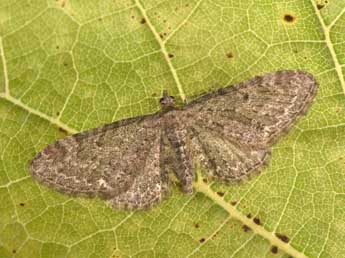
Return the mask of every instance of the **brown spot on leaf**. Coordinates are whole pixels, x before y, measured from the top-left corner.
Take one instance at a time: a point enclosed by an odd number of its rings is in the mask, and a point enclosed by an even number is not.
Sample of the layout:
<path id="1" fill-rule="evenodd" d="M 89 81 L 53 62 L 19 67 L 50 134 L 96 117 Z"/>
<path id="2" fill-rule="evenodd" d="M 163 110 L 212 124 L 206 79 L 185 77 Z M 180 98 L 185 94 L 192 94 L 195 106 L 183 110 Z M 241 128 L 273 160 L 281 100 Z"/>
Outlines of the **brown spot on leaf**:
<path id="1" fill-rule="evenodd" d="M 198 223 L 195 223 L 194 226 L 195 228 L 199 228 L 200 227 Z"/>
<path id="2" fill-rule="evenodd" d="M 207 178 L 203 178 L 202 180 L 206 185 L 208 182 Z"/>
<path id="3" fill-rule="evenodd" d="M 23 203 L 18 204 L 23 207 L 24 206 L 26 205 Z"/>
<path id="4" fill-rule="evenodd" d="M 289 23 L 290 23 L 294 22 L 296 18 L 292 15 L 290 14 L 285 14 L 284 17 L 284 21 L 285 21 Z"/>
<path id="5" fill-rule="evenodd" d="M 58 127 L 58 130 L 64 134 L 68 135 L 68 133 L 64 128 Z"/>
<path id="6" fill-rule="evenodd" d="M 251 219 L 252 217 L 251 213 L 248 213 L 247 216 L 248 219 Z"/>
<path id="7" fill-rule="evenodd" d="M 16 249 L 13 249 L 12 252 L 14 255 L 16 253 Z"/>
<path id="8" fill-rule="evenodd" d="M 317 4 L 317 9 L 320 10 L 326 5 L 321 4 Z"/>
<path id="9" fill-rule="evenodd" d="M 159 34 L 159 35 L 162 40 L 164 37 L 162 33 Z"/>
<path id="10" fill-rule="evenodd" d="M 169 58 L 173 58 L 174 56 L 174 55 L 170 53 L 169 55 L 168 53 Z"/>
<path id="11" fill-rule="evenodd" d="M 226 194 L 224 192 L 218 191 L 217 194 L 218 196 L 222 197 Z"/>
<path id="12" fill-rule="evenodd" d="M 237 201 L 232 201 L 229 203 L 233 206 L 235 206 L 237 203 Z"/>
<path id="13" fill-rule="evenodd" d="M 201 243 L 205 242 L 205 238 L 202 238 L 198 241 Z"/>
<path id="14" fill-rule="evenodd" d="M 285 243 L 288 243 L 290 241 L 289 237 L 283 234 L 279 233 L 275 233 L 275 234 L 279 239 Z"/>
<path id="15" fill-rule="evenodd" d="M 62 64 L 66 67 L 69 65 L 67 64 L 69 63 L 65 62 Z"/>
<path id="16" fill-rule="evenodd" d="M 278 253 L 278 247 L 276 246 L 272 246 L 271 248 L 271 252 L 274 254 Z"/>
<path id="17" fill-rule="evenodd" d="M 218 232 L 214 234 L 211 238 L 211 239 L 215 239 L 218 235 Z"/>
<path id="18" fill-rule="evenodd" d="M 260 225 L 261 225 L 261 222 L 259 218 L 255 217 L 253 220 L 255 224 Z"/>
<path id="19" fill-rule="evenodd" d="M 146 22 L 145 18 L 142 18 L 140 22 L 141 24 L 145 24 Z"/>
<path id="20" fill-rule="evenodd" d="M 250 227 L 244 224 L 242 227 L 243 231 L 246 232 L 250 231 L 252 229 Z"/>
<path id="21" fill-rule="evenodd" d="M 234 56 L 232 52 L 229 52 L 226 54 L 227 58 L 232 59 Z"/>

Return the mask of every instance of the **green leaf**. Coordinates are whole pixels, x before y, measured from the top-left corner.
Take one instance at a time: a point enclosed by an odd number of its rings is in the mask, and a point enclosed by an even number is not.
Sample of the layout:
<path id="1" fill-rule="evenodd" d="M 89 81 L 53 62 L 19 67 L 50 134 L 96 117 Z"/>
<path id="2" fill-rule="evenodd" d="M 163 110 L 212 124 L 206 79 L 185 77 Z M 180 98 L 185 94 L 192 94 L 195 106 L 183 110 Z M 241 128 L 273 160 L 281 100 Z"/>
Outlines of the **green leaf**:
<path id="1" fill-rule="evenodd" d="M 72 0 L 5 0 L 0 5 L 0 257 L 66 257 L 70 258 L 165 257 L 343 257 L 345 234 L 345 78 L 345 2 L 341 0 L 316 0 L 282 1 L 249 0 L 241 1 L 213 0 L 169 1 L 147 0 L 96 0 L 92 1 Z M 136 212 L 114 211 L 99 199 L 71 198 L 44 187 L 33 181 L 28 172 L 28 164 L 35 154 L 51 142 L 70 134 L 124 118 L 151 113 L 159 110 L 158 100 L 164 89 L 183 100 L 213 89 L 246 80 L 254 76 L 281 69 L 298 69 L 310 72 L 317 78 L 320 88 L 311 110 L 274 148 L 271 163 L 259 175 L 244 183 L 227 185 L 216 182 L 204 182 L 200 176 L 195 184 L 195 195 L 185 195 L 175 186 L 169 198 L 151 210 Z"/>

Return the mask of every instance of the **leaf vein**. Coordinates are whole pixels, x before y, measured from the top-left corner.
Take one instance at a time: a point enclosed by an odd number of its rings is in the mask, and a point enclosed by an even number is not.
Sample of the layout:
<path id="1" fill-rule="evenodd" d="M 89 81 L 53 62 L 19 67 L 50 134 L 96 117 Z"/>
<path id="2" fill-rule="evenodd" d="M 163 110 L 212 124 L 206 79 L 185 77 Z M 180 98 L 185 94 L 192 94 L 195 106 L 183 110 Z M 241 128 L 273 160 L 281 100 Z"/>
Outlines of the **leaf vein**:
<path id="1" fill-rule="evenodd" d="M 7 64 L 5 56 L 3 42 L 2 37 L 0 37 L 0 53 L 3 66 L 4 81 L 5 85 L 5 93 L 6 95 L 10 94 L 9 83 L 7 67 Z"/>
<path id="2" fill-rule="evenodd" d="M 78 132 L 78 131 L 61 122 L 55 118 L 53 118 L 44 113 L 34 109 L 28 106 L 19 100 L 9 95 L 6 95 L 2 93 L 0 93 L 0 97 L 25 110 L 31 114 L 35 115 L 45 120 L 46 120 L 52 124 L 56 125 L 58 127 L 63 129 L 69 133 L 70 134 L 74 134 Z"/>
<path id="3" fill-rule="evenodd" d="M 337 57 L 332 41 L 331 42 L 330 32 L 333 25 L 333 21 L 329 27 L 327 26 L 324 21 L 320 13 L 317 8 L 316 2 L 312 0 L 311 1 L 312 5 L 314 8 L 314 10 L 319 21 L 323 31 L 325 35 L 325 38 L 326 44 L 330 52 L 336 71 L 343 90 L 344 95 L 345 93 L 345 82 L 344 77 L 341 66 Z M 335 23 L 340 15 L 341 16 L 343 12 L 334 20 Z"/>
<path id="4" fill-rule="evenodd" d="M 291 245 L 283 242 L 271 232 L 267 231 L 262 225 L 255 224 L 253 220 L 246 217 L 239 211 L 229 203 L 225 201 L 222 197 L 220 197 L 214 192 L 210 189 L 208 185 L 203 182 L 200 172 L 198 172 L 197 181 L 194 185 L 195 189 L 199 192 L 204 194 L 225 210 L 235 219 L 249 226 L 253 231 L 253 232 L 267 240 L 273 245 L 277 246 L 280 249 L 296 258 L 307 258 L 307 256 L 301 252 L 297 250 Z"/>
<path id="5" fill-rule="evenodd" d="M 169 55 L 165 47 L 164 43 L 161 39 L 156 30 L 150 21 L 144 8 L 139 1 L 140 0 L 135 0 L 135 2 L 138 8 L 146 21 L 147 24 L 158 43 L 160 47 L 164 57 L 168 65 L 174 79 L 182 101 L 185 101 L 186 97 L 181 83 L 176 71 L 176 70 L 172 64 L 171 59 L 170 61 Z"/>

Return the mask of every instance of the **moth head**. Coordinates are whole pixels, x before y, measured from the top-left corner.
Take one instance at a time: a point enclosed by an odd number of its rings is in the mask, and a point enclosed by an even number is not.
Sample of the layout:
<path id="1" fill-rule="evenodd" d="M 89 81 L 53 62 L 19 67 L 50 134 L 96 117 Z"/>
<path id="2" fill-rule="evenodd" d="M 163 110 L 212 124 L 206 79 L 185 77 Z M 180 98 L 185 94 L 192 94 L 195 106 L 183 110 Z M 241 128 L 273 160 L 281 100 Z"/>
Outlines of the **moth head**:
<path id="1" fill-rule="evenodd" d="M 173 96 L 169 96 L 168 92 L 166 91 L 168 90 L 164 90 L 163 92 L 163 96 L 160 100 L 160 104 L 163 110 L 170 108 L 172 108 L 176 107 L 174 98 Z"/>

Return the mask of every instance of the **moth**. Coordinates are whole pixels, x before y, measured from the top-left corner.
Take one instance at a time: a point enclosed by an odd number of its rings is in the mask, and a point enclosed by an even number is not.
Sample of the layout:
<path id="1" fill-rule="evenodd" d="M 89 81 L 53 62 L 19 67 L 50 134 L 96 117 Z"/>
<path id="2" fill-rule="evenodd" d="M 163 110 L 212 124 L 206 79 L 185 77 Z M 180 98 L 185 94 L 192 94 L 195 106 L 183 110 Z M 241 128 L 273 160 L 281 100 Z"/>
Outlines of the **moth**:
<path id="1" fill-rule="evenodd" d="M 270 73 L 206 94 L 181 107 L 176 105 L 174 99 L 165 92 L 160 101 L 161 109 L 158 113 L 122 120 L 67 137 L 49 145 L 33 159 L 30 165 L 31 175 L 42 184 L 67 194 L 92 197 L 97 196 L 107 201 L 113 208 L 136 209 L 148 208 L 161 201 L 168 192 L 170 182 L 169 171 L 174 171 L 183 191 L 188 194 L 193 192 L 192 186 L 195 175 L 196 164 L 200 165 L 213 177 L 226 182 L 230 182 L 242 180 L 261 168 L 269 160 L 271 147 L 295 122 L 301 115 L 305 114 L 317 92 L 318 84 L 312 75 L 302 71 L 285 70 Z"/>

